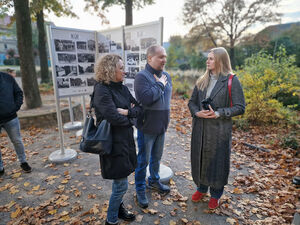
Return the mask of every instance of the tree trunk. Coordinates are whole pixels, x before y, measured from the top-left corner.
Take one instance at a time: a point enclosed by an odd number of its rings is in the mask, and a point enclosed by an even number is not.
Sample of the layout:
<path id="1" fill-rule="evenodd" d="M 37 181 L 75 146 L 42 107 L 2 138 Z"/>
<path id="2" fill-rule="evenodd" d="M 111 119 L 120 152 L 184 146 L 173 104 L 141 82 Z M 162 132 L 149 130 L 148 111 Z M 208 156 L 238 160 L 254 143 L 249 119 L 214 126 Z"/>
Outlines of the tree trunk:
<path id="1" fill-rule="evenodd" d="M 230 52 L 229 52 L 231 63 L 233 69 L 235 69 L 235 52 L 234 45 L 234 41 L 232 38 L 230 41 Z"/>
<path id="2" fill-rule="evenodd" d="M 30 14 L 29 9 L 28 0 L 14 0 L 14 5 L 16 21 L 17 33 L 17 37 L 18 49 L 20 57 L 20 66 L 22 78 L 22 85 L 24 93 L 26 105 L 28 109 L 40 107 L 42 103 L 39 91 L 36 73 L 35 69 L 33 53 L 32 44 L 32 32 Z"/>
<path id="3" fill-rule="evenodd" d="M 134 0 L 126 0 L 125 7 L 125 18 L 126 16 L 125 22 L 126 20 L 125 24 L 126 26 L 134 24 L 133 23 L 132 11 L 133 9 L 133 3 L 132 1 Z"/>
<path id="4" fill-rule="evenodd" d="M 48 83 L 49 81 L 49 72 L 47 55 L 46 46 L 46 37 L 44 25 L 44 17 L 43 10 L 42 10 L 36 14 L 37 21 L 38 37 L 38 45 L 40 62 L 41 78 L 41 83 Z"/>

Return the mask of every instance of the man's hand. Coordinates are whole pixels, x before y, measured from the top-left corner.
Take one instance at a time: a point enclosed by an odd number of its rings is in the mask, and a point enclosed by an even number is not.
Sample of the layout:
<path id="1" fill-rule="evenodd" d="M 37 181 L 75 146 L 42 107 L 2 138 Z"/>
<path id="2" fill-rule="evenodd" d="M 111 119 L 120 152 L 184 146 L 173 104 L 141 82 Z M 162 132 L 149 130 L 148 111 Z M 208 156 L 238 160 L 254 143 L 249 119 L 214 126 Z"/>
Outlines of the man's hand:
<path id="1" fill-rule="evenodd" d="M 128 110 L 127 109 L 117 108 L 117 110 L 119 113 L 120 114 L 126 116 L 128 115 Z"/>
<path id="2" fill-rule="evenodd" d="M 159 79 L 154 73 L 154 76 L 157 82 L 161 82 L 165 87 L 167 83 L 167 79 L 166 75 L 162 75 Z"/>

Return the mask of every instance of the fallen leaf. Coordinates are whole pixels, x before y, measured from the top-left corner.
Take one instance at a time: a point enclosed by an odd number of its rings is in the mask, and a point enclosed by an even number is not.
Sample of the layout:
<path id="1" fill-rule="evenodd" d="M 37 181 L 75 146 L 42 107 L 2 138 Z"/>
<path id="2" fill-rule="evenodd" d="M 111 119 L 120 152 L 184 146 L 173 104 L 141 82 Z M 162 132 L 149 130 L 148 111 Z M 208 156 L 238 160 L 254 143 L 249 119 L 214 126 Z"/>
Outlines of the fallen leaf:
<path id="1" fill-rule="evenodd" d="M 18 217 L 22 210 L 20 209 L 22 208 L 17 208 L 16 211 L 11 213 L 11 218 L 13 219 L 17 217 Z"/>

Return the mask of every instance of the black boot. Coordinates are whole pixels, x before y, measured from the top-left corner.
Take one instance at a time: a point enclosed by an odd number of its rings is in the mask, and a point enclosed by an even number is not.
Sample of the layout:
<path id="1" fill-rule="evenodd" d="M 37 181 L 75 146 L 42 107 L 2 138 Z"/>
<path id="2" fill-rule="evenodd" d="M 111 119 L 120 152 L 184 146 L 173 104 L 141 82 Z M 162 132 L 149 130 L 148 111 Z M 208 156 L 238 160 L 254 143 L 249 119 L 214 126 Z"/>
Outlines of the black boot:
<path id="1" fill-rule="evenodd" d="M 119 208 L 118 217 L 119 218 L 126 221 L 134 221 L 135 219 L 135 215 L 129 211 L 126 210 L 123 203 L 121 203 Z"/>

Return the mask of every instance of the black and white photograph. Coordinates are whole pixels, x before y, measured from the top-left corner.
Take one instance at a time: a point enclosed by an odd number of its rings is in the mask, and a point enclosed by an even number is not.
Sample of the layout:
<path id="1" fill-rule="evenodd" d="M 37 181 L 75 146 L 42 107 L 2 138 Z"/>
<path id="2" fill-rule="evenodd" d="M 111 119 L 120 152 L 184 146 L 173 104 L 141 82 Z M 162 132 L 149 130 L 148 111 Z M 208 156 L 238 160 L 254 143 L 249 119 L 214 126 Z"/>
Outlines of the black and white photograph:
<path id="1" fill-rule="evenodd" d="M 58 88 L 69 88 L 70 87 L 69 84 L 69 78 L 57 78 L 57 84 Z"/>
<path id="2" fill-rule="evenodd" d="M 93 40 L 88 40 L 87 42 L 88 50 L 93 51 L 95 51 L 96 46 L 95 45 L 95 41 Z"/>
<path id="3" fill-rule="evenodd" d="M 136 74 L 139 72 L 139 67 L 128 67 L 128 72 L 126 72 L 125 78 L 128 78 L 135 79 Z"/>
<path id="4" fill-rule="evenodd" d="M 148 37 L 150 38 L 141 38 L 140 41 L 140 45 L 142 50 L 144 50 L 151 46 L 152 45 L 157 44 L 157 40 L 154 38 Z"/>
<path id="5" fill-rule="evenodd" d="M 84 41 L 78 41 L 76 42 L 77 46 L 77 50 L 83 50 L 83 51 L 87 50 L 87 43 Z"/>
<path id="6" fill-rule="evenodd" d="M 98 43 L 98 49 L 99 53 L 108 53 L 110 49 L 109 43 L 107 42 L 102 42 Z"/>
<path id="7" fill-rule="evenodd" d="M 138 66 L 139 64 L 139 53 L 128 53 L 126 59 L 128 67 L 129 66 Z"/>
<path id="8" fill-rule="evenodd" d="M 87 81 L 85 79 L 81 78 L 70 78 L 70 85 L 73 87 L 83 87 L 87 86 Z"/>
<path id="9" fill-rule="evenodd" d="M 141 53 L 141 62 L 148 60 L 147 59 L 146 53 Z"/>
<path id="10" fill-rule="evenodd" d="M 96 80 L 92 77 L 91 78 L 87 78 L 87 85 L 90 86 L 94 86 L 96 84 Z"/>
<path id="11" fill-rule="evenodd" d="M 94 73 L 94 64 L 90 64 L 82 65 L 84 64 L 79 64 L 78 66 L 79 74 L 82 75 L 80 74 L 90 73 Z"/>
<path id="12" fill-rule="evenodd" d="M 131 34 L 132 33 L 129 32 L 125 33 L 125 50 L 138 51 L 140 50 L 140 48 L 138 44 L 138 43 L 135 42 L 135 40 L 132 40 L 131 35 Z"/>
<path id="13" fill-rule="evenodd" d="M 122 47 L 121 43 L 115 43 L 114 41 L 110 41 L 110 52 L 114 52 L 122 50 Z"/>
<path id="14" fill-rule="evenodd" d="M 66 40 L 54 39 L 55 49 L 57 51 L 75 51 L 75 42 L 74 42 L 70 40 Z"/>
<path id="15" fill-rule="evenodd" d="M 79 53 L 77 54 L 78 58 L 78 62 L 83 63 L 89 63 L 87 62 L 94 63 L 95 61 L 95 56 L 94 54 L 84 53 Z"/>
<path id="16" fill-rule="evenodd" d="M 76 54 L 61 53 L 57 53 L 58 58 L 58 62 L 63 64 L 70 63 L 76 63 Z"/>
<path id="17" fill-rule="evenodd" d="M 126 78 L 124 84 L 126 86 L 127 86 L 132 95 L 135 96 L 134 91 L 134 79 Z"/>
<path id="18" fill-rule="evenodd" d="M 70 65 L 61 66 L 55 65 L 56 75 L 58 77 L 75 76 L 77 76 L 78 75 L 77 70 L 77 66 L 68 66 Z"/>

